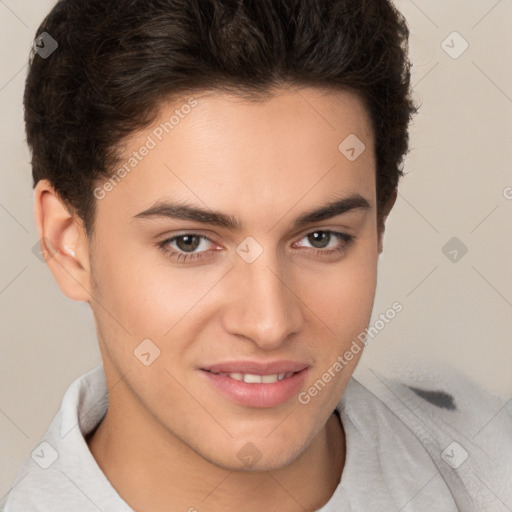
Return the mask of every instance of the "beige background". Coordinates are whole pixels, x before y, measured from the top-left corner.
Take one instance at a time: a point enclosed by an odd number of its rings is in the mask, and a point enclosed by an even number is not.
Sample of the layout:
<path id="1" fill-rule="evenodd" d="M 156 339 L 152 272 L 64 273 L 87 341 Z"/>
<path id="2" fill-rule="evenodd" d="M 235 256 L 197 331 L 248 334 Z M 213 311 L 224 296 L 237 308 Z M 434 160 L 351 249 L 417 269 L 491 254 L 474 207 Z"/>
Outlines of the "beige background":
<path id="1" fill-rule="evenodd" d="M 404 363 L 431 361 L 434 366 L 448 364 L 497 394 L 512 397 L 512 273 L 509 266 L 512 261 L 512 69 L 510 55 L 512 48 L 512 0 L 397 0 L 396 5 L 406 16 L 411 32 L 411 55 L 415 96 L 423 104 L 411 130 L 411 146 L 398 199 L 387 226 L 384 253 L 381 257 L 374 319 L 399 300 L 404 309 L 367 346 L 363 364 L 379 369 L 400 368 Z M 28 152 L 24 140 L 21 105 L 28 52 L 37 27 L 53 3 L 48 0 L 0 0 L 0 78 L 2 182 L 0 193 L 0 224 L 2 239 L 0 282 L 1 340 L 0 383 L 0 498 L 6 493 L 23 459 L 30 454 L 59 408 L 65 390 L 74 379 L 100 363 L 92 318 L 86 303 L 74 303 L 62 295 L 45 265 L 34 256 L 31 249 L 38 241 L 32 214 L 32 191 Z M 456 264 L 448 259 L 441 249 L 454 235 L 467 246 L 468 252 Z M 454 54 L 462 49 L 463 40 L 450 34 L 456 30 L 470 46 L 457 58 L 452 58 L 443 48 Z"/>

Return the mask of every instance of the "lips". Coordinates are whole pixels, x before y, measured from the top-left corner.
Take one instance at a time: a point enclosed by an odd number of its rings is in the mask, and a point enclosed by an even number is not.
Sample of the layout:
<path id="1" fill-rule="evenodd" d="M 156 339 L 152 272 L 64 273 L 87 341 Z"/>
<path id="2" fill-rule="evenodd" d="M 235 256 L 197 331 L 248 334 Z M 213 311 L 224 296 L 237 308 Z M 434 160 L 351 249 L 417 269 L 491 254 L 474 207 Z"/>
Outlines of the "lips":
<path id="1" fill-rule="evenodd" d="M 261 374 L 256 374 L 235 372 L 229 373 L 222 372 L 214 374 L 230 377 L 235 380 L 241 381 L 252 384 L 257 383 L 271 383 L 279 381 L 292 376 L 295 372 L 280 373 L 263 375 Z"/>
<path id="2" fill-rule="evenodd" d="M 247 361 L 214 364 L 201 369 L 202 374 L 213 388 L 231 401 L 244 406 L 260 408 L 274 407 L 286 401 L 299 392 L 305 380 L 309 366 L 305 363 L 289 361 L 261 362 Z"/>
<path id="3" fill-rule="evenodd" d="M 295 373 L 300 371 L 308 367 L 308 363 L 288 361 L 260 362 L 250 361 L 238 361 L 236 362 L 229 362 L 216 364 L 202 368 L 204 370 L 214 373 L 224 373 L 226 374 L 237 373 L 259 375 L 265 375 Z"/>

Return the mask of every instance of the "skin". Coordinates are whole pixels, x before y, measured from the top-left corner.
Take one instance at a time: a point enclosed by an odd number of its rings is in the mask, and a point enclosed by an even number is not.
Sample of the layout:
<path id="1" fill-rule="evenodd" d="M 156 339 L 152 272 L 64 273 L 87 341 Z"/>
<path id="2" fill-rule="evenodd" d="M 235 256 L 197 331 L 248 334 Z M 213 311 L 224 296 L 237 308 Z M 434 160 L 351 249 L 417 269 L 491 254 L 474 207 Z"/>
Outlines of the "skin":
<path id="1" fill-rule="evenodd" d="M 118 493 L 136 511 L 236 511 L 291 511 L 316 510 L 325 504 L 338 486 L 344 465 L 346 445 L 343 427 L 333 412 L 361 356 L 362 350 L 305 406 L 294 397 L 275 407 L 260 408 L 238 405 L 219 393 L 204 379 L 199 368 L 216 363 L 237 360 L 290 360 L 307 362 L 309 370 L 303 390 L 310 388 L 369 324 L 375 295 L 378 257 L 382 249 L 382 233 L 377 222 L 374 143 L 369 116 L 358 96 L 348 92 L 328 92 L 315 88 L 280 88 L 271 99 L 255 103 L 223 92 L 196 94 L 197 105 L 98 203 L 93 238 L 88 240 L 81 223 L 65 206 L 45 179 L 35 188 L 35 217 L 40 236 L 52 242 L 47 262 L 61 290 L 71 299 L 89 302 L 93 312 L 109 391 L 109 410 L 97 429 L 86 439 L 92 454 Z M 133 218 L 163 198 L 232 215 L 243 223 L 240 231 L 194 221 L 161 217 Z M 295 229 L 292 222 L 304 213 L 353 194 L 363 196 L 371 205 Z M 185 263 L 165 253 L 157 244 L 179 234 L 203 235 L 209 238 L 192 251 L 201 256 Z M 123 162 L 144 144 L 156 126 L 168 119 L 182 103 L 163 104 L 155 124 L 125 140 Z M 325 249 L 307 235 L 328 230 L 339 231 L 356 237 L 341 253 L 324 253 L 345 243 L 333 235 Z M 349 161 L 337 148 L 351 132 L 364 142 L 366 149 L 355 161 Z M 235 252 L 238 245 L 250 235 L 263 247 L 263 254 L 249 264 Z M 160 349 L 160 356 L 147 367 L 134 355 L 134 349 L 147 337 Z M 250 441 L 261 457 L 249 467 L 243 465 L 237 453 Z M 167 244 L 178 253 L 187 245 Z"/>

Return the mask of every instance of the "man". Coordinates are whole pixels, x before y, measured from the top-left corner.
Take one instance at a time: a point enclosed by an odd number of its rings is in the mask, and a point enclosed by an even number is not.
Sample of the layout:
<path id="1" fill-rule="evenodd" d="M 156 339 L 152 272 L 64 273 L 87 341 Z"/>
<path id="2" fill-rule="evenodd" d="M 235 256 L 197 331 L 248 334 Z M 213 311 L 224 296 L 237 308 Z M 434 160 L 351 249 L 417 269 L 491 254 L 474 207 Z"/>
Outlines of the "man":
<path id="1" fill-rule="evenodd" d="M 447 390 L 411 388 L 374 376 L 366 386 L 351 377 L 364 350 L 374 299 L 385 221 L 395 201 L 402 160 L 407 150 L 409 120 L 416 109 L 410 97 L 407 29 L 403 17 L 385 0 L 250 1 L 60 0 L 39 29 L 36 47 L 56 47 L 50 55 L 33 54 L 25 92 L 27 139 L 32 150 L 36 221 L 46 261 L 65 296 L 91 304 L 103 363 L 73 383 L 47 433 L 24 464 L 6 500 L 5 511 L 197 511 L 502 510 L 511 503 L 510 478 L 511 419 L 504 414 L 485 428 L 469 413 L 460 385 Z M 483 417 L 503 404 L 465 384 Z M 502 436 L 499 450 L 491 441 L 496 433 Z"/>

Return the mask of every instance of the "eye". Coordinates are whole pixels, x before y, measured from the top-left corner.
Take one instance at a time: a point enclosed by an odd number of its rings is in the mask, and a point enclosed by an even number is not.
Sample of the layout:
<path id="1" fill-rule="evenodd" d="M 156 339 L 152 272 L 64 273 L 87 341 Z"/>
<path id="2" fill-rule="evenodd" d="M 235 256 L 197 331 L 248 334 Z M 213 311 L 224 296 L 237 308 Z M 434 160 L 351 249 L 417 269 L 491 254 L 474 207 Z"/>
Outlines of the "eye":
<path id="1" fill-rule="evenodd" d="M 330 256 L 344 254 L 350 245 L 354 242 L 355 238 L 354 236 L 343 233 L 330 230 L 318 230 L 309 233 L 293 245 L 296 247 L 302 247 L 306 249 L 311 249 L 316 255 L 323 256 Z M 302 240 L 304 240 L 311 245 L 307 246 L 301 244 Z"/>
<path id="2" fill-rule="evenodd" d="M 203 235 L 199 235 L 191 233 L 184 233 L 186 234 L 177 235 L 163 241 L 158 244 L 162 251 L 178 261 L 189 261 L 198 258 L 203 257 L 205 252 L 209 252 L 208 249 L 209 245 L 215 245 L 210 239 Z"/>
<path id="3" fill-rule="evenodd" d="M 222 249 L 206 236 L 192 233 L 183 233 L 164 240 L 158 243 L 159 248 L 167 255 L 177 261 L 183 262 L 187 262 L 212 256 L 214 252 Z M 346 252 L 349 246 L 355 241 L 355 237 L 347 234 L 330 230 L 318 230 L 309 233 L 293 245 L 304 250 L 308 253 L 312 251 L 315 256 L 324 257 L 338 257 Z M 309 245 L 301 245 L 304 239 Z"/>

